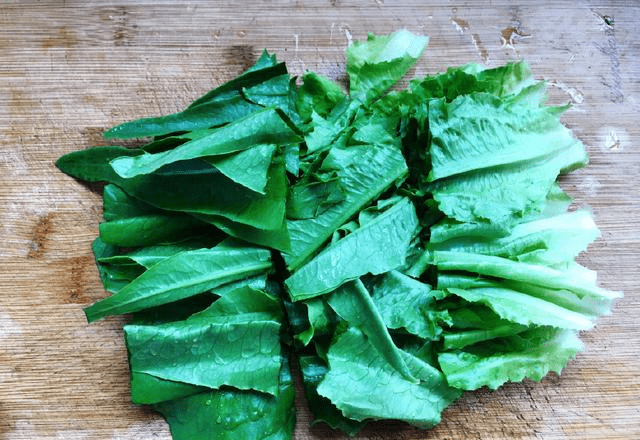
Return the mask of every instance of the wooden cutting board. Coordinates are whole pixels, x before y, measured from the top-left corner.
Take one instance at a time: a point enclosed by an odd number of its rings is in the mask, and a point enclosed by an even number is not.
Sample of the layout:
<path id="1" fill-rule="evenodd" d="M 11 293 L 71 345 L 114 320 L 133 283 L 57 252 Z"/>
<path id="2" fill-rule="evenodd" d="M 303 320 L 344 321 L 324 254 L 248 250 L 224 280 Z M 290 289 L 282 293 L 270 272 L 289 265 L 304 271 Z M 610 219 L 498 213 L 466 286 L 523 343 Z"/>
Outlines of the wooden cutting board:
<path id="1" fill-rule="evenodd" d="M 551 1 L 508 2 L 343 0 L 257 1 L 104 1 L 2 2 L 0 17 L 0 439 L 170 439 L 166 425 L 156 413 L 129 403 L 128 371 L 121 330 L 122 317 L 87 325 L 81 308 L 105 296 L 89 249 L 102 214 L 100 193 L 57 172 L 54 159 L 67 152 L 102 144 L 101 131 L 125 120 L 179 111 L 196 97 L 249 67 L 265 47 L 287 63 L 292 74 L 301 75 L 307 68 L 344 82 L 344 49 L 351 41 L 366 38 L 367 32 L 388 33 L 403 27 L 430 37 L 430 47 L 414 74 L 432 73 L 470 61 L 496 66 L 512 59 L 527 59 L 538 78 L 549 81 L 551 103 L 573 103 L 563 120 L 586 145 L 592 164 L 563 180 L 563 187 L 581 204 L 590 205 L 603 235 L 579 261 L 598 272 L 600 286 L 626 293 L 611 315 L 600 320 L 596 328 L 582 335 L 587 348 L 560 375 L 551 375 L 538 383 L 509 384 L 496 392 L 470 392 L 445 412 L 442 424 L 428 432 L 394 424 L 375 424 L 357 437 L 363 439 L 640 439 L 640 323 L 639 267 L 640 263 L 640 42 L 640 4 L 636 1 L 586 1 L 578 3 Z M 342 438 L 324 427 L 308 429 L 309 416 L 301 400 L 295 440 Z"/>

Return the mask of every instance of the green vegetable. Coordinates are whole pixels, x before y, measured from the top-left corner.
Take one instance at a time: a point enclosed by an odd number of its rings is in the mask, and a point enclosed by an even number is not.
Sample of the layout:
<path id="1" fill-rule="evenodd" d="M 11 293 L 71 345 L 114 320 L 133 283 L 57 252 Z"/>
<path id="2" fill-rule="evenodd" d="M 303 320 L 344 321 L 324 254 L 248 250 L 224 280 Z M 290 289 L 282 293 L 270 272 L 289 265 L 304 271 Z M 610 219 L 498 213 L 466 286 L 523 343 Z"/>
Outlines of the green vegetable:
<path id="1" fill-rule="evenodd" d="M 559 121 L 567 106 L 546 106 L 546 83 L 537 81 L 525 61 L 489 69 L 473 63 L 410 81 L 407 89 L 393 88 L 419 60 L 428 39 L 403 30 L 384 36 L 372 35 L 346 49 L 349 90 L 314 72 L 305 73 L 300 84 L 266 51 L 248 71 L 197 99 L 180 113 L 126 122 L 105 132 L 105 138 L 150 138 L 138 150 L 108 145 L 70 153 L 56 161 L 61 171 L 84 181 L 105 182 L 103 220 L 93 248 L 102 282 L 111 295 L 84 309 L 89 322 L 117 314 L 132 315 L 123 332 L 129 356 L 132 402 L 151 405 L 167 419 L 174 439 L 291 439 L 295 421 L 293 375 L 299 373 L 314 423 L 325 423 L 354 437 L 369 420 L 394 419 L 427 429 L 440 423 L 442 411 L 466 391 L 486 386 L 494 390 L 509 381 L 539 380 L 550 371 L 560 372 L 583 347 L 576 332 L 590 329 L 620 295 L 598 287 L 594 273 L 574 261 L 600 234 L 588 210 L 570 210 L 572 200 L 558 185 L 558 176 L 588 164 L 584 145 Z"/>

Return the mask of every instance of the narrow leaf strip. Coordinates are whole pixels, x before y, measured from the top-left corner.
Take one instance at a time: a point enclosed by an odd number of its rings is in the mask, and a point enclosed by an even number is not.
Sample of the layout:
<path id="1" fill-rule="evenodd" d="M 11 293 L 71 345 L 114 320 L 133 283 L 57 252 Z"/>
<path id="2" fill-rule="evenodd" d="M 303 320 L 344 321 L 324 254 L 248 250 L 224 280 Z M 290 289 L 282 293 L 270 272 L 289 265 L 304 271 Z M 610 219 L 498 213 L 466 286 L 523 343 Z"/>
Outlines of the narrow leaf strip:
<path id="1" fill-rule="evenodd" d="M 138 156 L 115 159 L 111 164 L 115 172 L 123 178 L 130 178 L 143 174 L 147 174 L 174 162 L 241 151 L 259 144 L 275 144 L 282 145 L 299 142 L 300 138 L 282 118 L 280 113 L 275 108 L 268 108 L 222 127 L 214 130 L 210 134 L 185 143 L 165 152 L 153 154 L 145 154 Z"/>
<path id="2" fill-rule="evenodd" d="M 89 322 L 112 315 L 129 313 L 179 300 L 214 288 L 221 285 L 267 271 L 271 268 L 270 252 L 264 249 L 244 247 L 233 248 L 220 245 L 214 248 L 183 252 L 159 262 L 115 294 L 100 301 L 85 309 L 85 313 Z"/>
<path id="3" fill-rule="evenodd" d="M 554 289 L 568 289 L 580 297 L 587 296 L 606 299 L 612 299 L 620 296 L 616 293 L 597 287 L 592 280 L 576 277 L 574 273 L 551 268 L 544 266 L 513 261 L 505 258 L 459 252 L 437 251 L 432 253 L 433 261 L 440 270 L 463 270 L 489 276 L 524 282 Z"/>

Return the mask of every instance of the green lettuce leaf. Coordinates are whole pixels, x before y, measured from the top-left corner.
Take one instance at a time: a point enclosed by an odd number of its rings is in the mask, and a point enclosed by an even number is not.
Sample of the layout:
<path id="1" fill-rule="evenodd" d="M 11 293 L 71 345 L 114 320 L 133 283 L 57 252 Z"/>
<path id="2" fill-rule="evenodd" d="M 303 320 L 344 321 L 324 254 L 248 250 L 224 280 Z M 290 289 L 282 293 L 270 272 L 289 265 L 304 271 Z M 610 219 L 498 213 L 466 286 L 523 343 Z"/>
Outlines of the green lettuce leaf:
<path id="1" fill-rule="evenodd" d="M 520 336 L 514 336 L 507 340 L 500 343 L 503 352 L 498 351 L 497 347 L 492 350 L 476 353 L 464 351 L 439 353 L 438 360 L 448 383 L 457 388 L 465 390 L 474 390 L 486 385 L 491 389 L 496 389 L 508 381 L 518 382 L 526 378 L 536 381 L 540 381 L 550 370 L 560 373 L 570 359 L 583 349 L 583 345 L 574 330 L 541 329 L 532 330 Z M 504 352 L 504 347 L 511 349 Z"/>
<path id="2" fill-rule="evenodd" d="M 407 172 L 406 164 L 400 151 L 395 149 L 365 145 L 341 149 L 334 149 L 327 155 L 323 165 L 326 171 L 335 171 L 345 200 L 328 207 L 324 212 L 313 218 L 287 221 L 288 228 L 291 239 L 291 250 L 283 255 L 288 268 L 292 271 L 297 269 L 322 247 L 337 229 L 384 191 L 403 178 Z"/>
<path id="3" fill-rule="evenodd" d="M 390 271 L 375 278 L 371 286 L 372 300 L 388 328 L 393 329 L 403 329 L 424 339 L 436 340 L 442 331 L 441 324 L 450 321 L 447 311 L 440 311 L 435 308 L 435 301 L 442 296 L 442 292 L 432 290 L 429 285 L 396 271 Z"/>
<path id="4" fill-rule="evenodd" d="M 155 171 L 166 165 L 179 161 L 238 152 L 262 144 L 271 144 L 284 145 L 298 142 L 300 138 L 283 119 L 280 112 L 274 108 L 267 108 L 219 128 L 211 130 L 209 134 L 187 142 L 167 151 L 153 154 L 145 154 L 133 157 L 122 157 L 114 159 L 111 164 L 115 172 L 123 178 L 130 178 Z M 216 161 L 211 161 L 212 166 L 216 166 Z"/>
<path id="5" fill-rule="evenodd" d="M 188 318 L 187 320 L 158 325 L 128 325 L 124 327 L 131 371 L 153 376 L 162 379 L 216 389 L 225 384 L 240 389 L 251 389 L 276 395 L 281 364 L 279 309 L 274 299 L 260 298 L 265 294 L 248 288 L 235 291 L 217 301 L 209 308 Z M 247 306 L 237 305 L 238 301 L 248 302 L 248 297 L 258 298 L 260 305 L 253 304 L 247 311 Z"/>
<path id="6" fill-rule="evenodd" d="M 418 220 L 413 204 L 407 199 L 400 199 L 397 203 L 361 226 L 355 231 L 324 249 L 320 254 L 284 281 L 290 295 L 294 301 L 309 298 L 332 291 L 345 282 L 359 277 L 367 273 L 378 274 L 403 266 L 410 243 L 417 232 Z M 359 255 L 366 255 L 366 258 L 358 258 Z"/>
<path id="7" fill-rule="evenodd" d="M 340 410 L 335 407 L 331 401 L 327 398 L 318 394 L 317 390 L 318 386 L 324 378 L 328 370 L 327 365 L 317 356 L 304 355 L 299 357 L 299 361 L 306 398 L 310 409 L 314 417 L 311 423 L 314 426 L 320 423 L 324 423 L 335 429 L 339 429 L 344 432 L 350 437 L 354 437 L 366 424 L 366 421 L 357 421 L 344 416 Z"/>
<path id="8" fill-rule="evenodd" d="M 265 51 L 254 65 L 244 73 L 214 89 L 192 102 L 186 109 L 179 113 L 158 117 L 145 118 L 123 123 L 108 130 L 103 134 L 105 138 L 140 138 L 154 136 L 160 136 L 176 132 L 199 130 L 222 125 L 247 116 L 256 111 L 261 110 L 262 106 L 247 100 L 242 94 L 243 88 L 255 86 L 271 79 L 287 73 L 285 64 L 276 62 L 275 56 L 269 54 Z"/>
<path id="9" fill-rule="evenodd" d="M 380 96 L 405 75 L 421 56 L 426 48 L 428 41 L 428 37 L 415 35 L 403 29 L 392 34 L 384 36 L 369 34 L 366 41 L 355 41 L 346 51 L 347 72 L 350 80 L 350 98 L 365 103 L 370 102 Z"/>
<path id="10" fill-rule="evenodd" d="M 586 277 L 584 272 L 578 267 L 577 263 L 564 270 L 540 265 L 514 261 L 500 257 L 466 253 L 460 252 L 436 251 L 432 254 L 434 263 L 440 270 L 455 271 L 465 271 L 487 276 L 526 283 L 557 290 L 569 290 L 579 297 L 587 296 L 592 298 L 609 300 L 619 297 L 618 293 L 609 291 L 597 286 L 591 277 Z"/>
<path id="11" fill-rule="evenodd" d="M 502 288 L 497 282 L 495 286 L 470 289 L 449 288 L 448 291 L 461 297 L 470 302 L 476 302 L 484 304 L 491 308 L 502 318 L 518 324 L 548 326 L 578 330 L 587 330 L 593 327 L 595 323 L 595 317 L 578 313 L 555 304 L 533 296 L 529 296 L 525 293 L 503 287 Z"/>
<path id="12" fill-rule="evenodd" d="M 404 359 L 400 349 L 396 346 L 380 314 L 369 293 L 360 280 L 356 280 L 343 285 L 329 295 L 327 302 L 338 315 L 352 326 L 356 327 L 366 336 L 369 343 L 388 364 L 401 374 L 403 378 L 410 382 L 417 383 L 418 381 L 412 374 Z"/>
<path id="13" fill-rule="evenodd" d="M 516 224 L 508 229 L 495 224 L 442 222 L 431 227 L 430 233 L 429 249 L 473 253 L 498 256 L 515 260 L 552 266 L 571 261 L 599 236 L 599 231 L 590 213 L 585 210 L 579 210 L 549 217 L 544 217 Z"/>
<path id="14" fill-rule="evenodd" d="M 191 395 L 179 399 L 169 400 L 153 406 L 167 419 L 173 440 L 227 440 L 246 439 L 291 440 L 295 423 L 295 391 L 293 381 L 286 360 L 282 358 L 283 366 L 280 376 L 277 394 L 274 396 L 250 390 L 238 390 L 226 387 Z"/>
<path id="15" fill-rule="evenodd" d="M 269 271 L 272 265 L 269 251 L 264 249 L 222 244 L 210 249 L 203 249 L 182 252 L 157 263 L 115 294 L 84 309 L 89 322 L 112 315 L 130 313 L 186 298 L 243 278 Z"/>
<path id="16" fill-rule="evenodd" d="M 329 369 L 316 391 L 326 397 L 349 418 L 360 421 L 368 419 L 393 419 L 402 420 L 425 429 L 440 423 L 442 411 L 460 396 L 460 392 L 448 386 L 442 373 L 429 365 L 407 353 L 402 354 L 414 377 L 419 379 L 418 383 L 406 379 L 383 358 L 360 331 L 352 327 L 339 337 L 329 351 Z"/>

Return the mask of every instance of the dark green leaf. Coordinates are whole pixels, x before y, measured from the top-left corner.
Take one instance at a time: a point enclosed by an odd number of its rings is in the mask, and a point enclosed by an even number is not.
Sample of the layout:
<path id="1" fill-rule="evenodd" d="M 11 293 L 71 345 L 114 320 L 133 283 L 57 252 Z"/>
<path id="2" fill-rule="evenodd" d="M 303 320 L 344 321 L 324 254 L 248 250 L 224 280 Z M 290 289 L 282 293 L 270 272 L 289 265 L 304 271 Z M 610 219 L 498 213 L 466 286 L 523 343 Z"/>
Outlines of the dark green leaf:
<path id="1" fill-rule="evenodd" d="M 100 301 L 85 309 L 88 321 L 92 321 L 112 315 L 130 313 L 179 300 L 214 288 L 218 286 L 271 270 L 270 252 L 262 249 L 222 244 L 213 248 L 182 252 L 157 263 L 117 293 Z"/>

